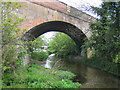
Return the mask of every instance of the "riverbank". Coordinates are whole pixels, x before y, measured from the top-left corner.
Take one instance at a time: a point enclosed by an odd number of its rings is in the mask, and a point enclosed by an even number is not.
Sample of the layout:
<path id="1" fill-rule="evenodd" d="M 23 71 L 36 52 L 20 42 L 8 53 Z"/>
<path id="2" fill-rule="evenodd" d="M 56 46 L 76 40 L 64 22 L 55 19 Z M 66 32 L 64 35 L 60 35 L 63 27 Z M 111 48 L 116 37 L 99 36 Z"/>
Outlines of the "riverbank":
<path id="1" fill-rule="evenodd" d="M 118 67 L 120 67 L 120 64 L 117 64 L 112 62 L 104 61 L 99 59 L 91 58 L 87 59 L 79 56 L 75 56 L 71 55 L 72 56 L 65 57 L 64 59 L 69 61 L 70 60 L 74 60 L 71 62 L 76 62 L 82 64 L 84 64 L 91 67 L 96 68 L 109 73 L 118 77 L 120 77 L 120 72 Z"/>
<path id="2" fill-rule="evenodd" d="M 77 82 L 72 82 L 71 78 L 75 77 L 75 74 L 71 73 L 71 72 L 59 70 L 51 69 L 47 69 L 41 66 L 34 64 L 32 64 L 27 67 L 21 67 L 18 69 L 13 73 L 12 74 L 10 73 L 5 74 L 3 78 L 3 88 L 77 88 L 81 86 L 81 84 Z"/>
<path id="3" fill-rule="evenodd" d="M 79 58 L 83 59 L 82 58 L 78 56 L 76 57 L 72 57 L 74 56 L 70 57 L 69 59 L 65 59 L 56 57 L 52 58 L 54 59 L 50 62 L 52 62 L 52 66 L 54 66 L 51 68 L 55 68 L 59 70 L 70 71 L 76 75 L 76 77 L 72 80 L 76 82 L 76 81 L 81 83 L 82 84 L 81 88 L 119 88 L 120 86 L 120 79 L 117 77 L 109 73 L 93 67 L 91 67 L 85 64 L 79 62 L 78 64 L 77 58 L 79 61 Z"/>

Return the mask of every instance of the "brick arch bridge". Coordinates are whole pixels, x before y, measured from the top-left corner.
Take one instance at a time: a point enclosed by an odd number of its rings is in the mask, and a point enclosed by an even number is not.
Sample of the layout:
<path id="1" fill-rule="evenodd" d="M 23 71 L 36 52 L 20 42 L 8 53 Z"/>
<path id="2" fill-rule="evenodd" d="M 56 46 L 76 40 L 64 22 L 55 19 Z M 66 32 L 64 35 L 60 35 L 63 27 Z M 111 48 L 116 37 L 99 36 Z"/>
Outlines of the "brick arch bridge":
<path id="1" fill-rule="evenodd" d="M 19 13 L 17 14 L 21 17 L 26 17 L 22 23 L 20 24 L 20 28 L 25 29 L 26 29 L 26 31 L 20 31 L 19 34 L 22 34 L 20 33 L 24 32 L 24 36 L 22 37 L 27 37 L 27 40 L 33 40 L 42 34 L 49 31 L 59 31 L 68 34 L 71 38 L 75 40 L 76 43 L 80 46 L 81 46 L 85 37 L 89 38 L 92 34 L 92 33 L 89 29 L 89 24 L 92 22 L 96 21 L 96 18 L 93 17 L 85 13 L 70 6 L 59 1 L 55 0 L 24 0 L 24 2 L 18 2 L 23 5 L 22 7 L 18 9 Z"/>

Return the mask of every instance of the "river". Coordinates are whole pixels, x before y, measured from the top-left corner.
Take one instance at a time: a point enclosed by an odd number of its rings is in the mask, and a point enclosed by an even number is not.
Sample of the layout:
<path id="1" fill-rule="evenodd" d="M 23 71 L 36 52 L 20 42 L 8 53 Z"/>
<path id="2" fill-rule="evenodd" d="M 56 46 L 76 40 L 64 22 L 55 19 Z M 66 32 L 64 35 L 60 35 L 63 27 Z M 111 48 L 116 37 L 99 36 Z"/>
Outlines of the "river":
<path id="1" fill-rule="evenodd" d="M 73 80 L 73 82 L 80 82 L 82 85 L 81 89 L 82 88 L 120 88 L 120 80 L 119 78 L 108 73 L 95 68 L 90 67 L 83 64 L 78 63 L 74 62 L 72 61 L 74 60 L 69 61 L 71 60 L 67 61 L 69 60 L 63 60 L 59 58 L 55 57 L 55 55 L 53 54 L 51 54 L 46 61 L 46 62 L 43 66 L 46 68 L 53 69 L 51 68 L 61 69 L 59 70 L 69 71 L 75 74 L 76 76 Z"/>

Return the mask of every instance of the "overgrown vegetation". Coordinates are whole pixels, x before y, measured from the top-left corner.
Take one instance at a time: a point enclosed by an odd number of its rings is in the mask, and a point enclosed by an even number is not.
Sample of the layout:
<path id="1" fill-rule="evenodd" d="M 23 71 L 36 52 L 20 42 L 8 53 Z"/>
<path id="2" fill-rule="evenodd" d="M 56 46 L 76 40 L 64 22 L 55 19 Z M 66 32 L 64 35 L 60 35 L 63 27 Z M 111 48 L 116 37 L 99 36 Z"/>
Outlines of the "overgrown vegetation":
<path id="1" fill-rule="evenodd" d="M 87 47 L 91 47 L 92 50 L 92 47 L 95 51 L 95 52 L 94 56 L 98 58 L 112 62 L 115 61 L 115 63 L 120 63 L 119 52 L 120 54 L 120 7 L 119 9 L 120 5 L 120 2 L 104 2 L 101 6 L 101 8 L 93 7 L 92 7 L 94 12 L 98 14 L 97 15 L 101 18 L 99 19 L 95 22 L 91 23 L 91 27 L 93 35 L 92 36 L 85 44 Z"/>
<path id="2" fill-rule="evenodd" d="M 49 52 L 51 53 L 55 53 L 57 56 L 64 57 L 68 55 L 78 55 L 79 53 L 79 49 L 75 42 L 68 36 L 66 34 L 62 33 L 57 33 L 52 39 L 50 42 L 48 46 L 49 46 Z"/>
<path id="3" fill-rule="evenodd" d="M 90 47 L 93 52 L 94 52 L 91 59 L 86 61 L 85 63 L 87 63 L 89 65 L 94 66 L 101 69 L 102 70 L 106 70 L 104 71 L 110 72 L 116 75 L 120 75 L 119 72 L 118 66 L 120 62 L 120 2 L 103 2 L 101 6 L 102 7 L 93 7 L 92 6 L 93 12 L 97 13 L 97 14 L 99 17 L 96 22 L 91 23 L 90 29 L 91 28 L 93 35 L 88 39 L 90 40 L 86 40 L 85 45 L 82 47 L 86 48 Z"/>
<path id="4" fill-rule="evenodd" d="M 41 51 L 37 52 L 32 52 L 31 54 L 31 58 L 35 60 L 43 61 L 47 59 L 48 57 L 48 53 L 44 51 Z"/>
<path id="5" fill-rule="evenodd" d="M 18 11 L 15 10 L 20 7 L 20 6 L 22 6 L 17 3 L 13 2 L 14 3 L 8 2 L 1 2 L 1 7 L 2 11 L 1 13 L 2 17 L 1 19 L 2 21 L 1 25 L 2 31 L 2 70 L 3 74 L 5 73 L 9 73 L 14 71 L 15 69 L 20 63 L 17 62 L 19 62 L 23 59 L 24 55 L 26 55 L 27 52 L 24 46 L 19 38 L 17 33 L 18 33 L 20 29 L 19 30 L 18 25 L 23 19 L 18 17 L 16 14 L 13 13 Z"/>
<path id="6" fill-rule="evenodd" d="M 46 69 L 43 67 L 39 66 L 35 64 L 31 64 L 29 67 L 25 68 L 21 67 L 15 71 L 11 76 L 11 74 L 7 74 L 3 77 L 5 77 L 3 81 L 4 85 L 3 83 L 3 88 L 77 88 L 81 86 L 81 84 L 77 83 L 78 82 L 74 83 L 70 80 L 75 76 L 73 73 L 65 71 L 58 70 L 52 69 Z"/>

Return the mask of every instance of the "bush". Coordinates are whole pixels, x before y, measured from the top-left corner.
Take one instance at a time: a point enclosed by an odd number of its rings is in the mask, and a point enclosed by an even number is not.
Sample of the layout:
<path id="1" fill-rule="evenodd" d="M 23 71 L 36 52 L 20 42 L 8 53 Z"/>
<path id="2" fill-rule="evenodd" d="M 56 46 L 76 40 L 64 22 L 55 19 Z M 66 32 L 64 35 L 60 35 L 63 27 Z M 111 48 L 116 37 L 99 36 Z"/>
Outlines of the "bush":
<path id="1" fill-rule="evenodd" d="M 47 59 L 48 55 L 48 53 L 44 51 L 41 51 L 37 52 L 32 52 L 31 54 L 31 58 L 36 60 L 43 61 Z"/>

